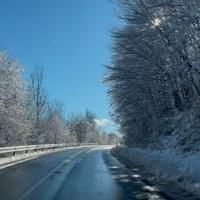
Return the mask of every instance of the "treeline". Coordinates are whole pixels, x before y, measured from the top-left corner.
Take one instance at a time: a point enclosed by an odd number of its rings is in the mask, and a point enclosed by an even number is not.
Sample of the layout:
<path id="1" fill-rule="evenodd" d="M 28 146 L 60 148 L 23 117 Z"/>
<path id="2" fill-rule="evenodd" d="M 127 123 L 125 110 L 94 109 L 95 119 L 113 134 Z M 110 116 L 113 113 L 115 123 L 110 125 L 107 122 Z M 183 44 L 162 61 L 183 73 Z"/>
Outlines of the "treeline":
<path id="1" fill-rule="evenodd" d="M 16 61 L 4 53 L 0 53 L 0 146 L 32 144 L 61 143 L 91 143 L 108 144 L 108 136 L 104 134 L 96 127 L 95 121 L 96 115 L 88 110 L 82 115 L 73 115 L 67 118 L 65 116 L 64 104 L 60 101 L 57 100 L 53 102 L 49 101 L 48 93 L 45 86 L 44 73 L 44 68 L 40 66 L 36 66 L 28 81 L 25 81 L 23 77 L 23 67 L 19 65 Z"/>
<path id="2" fill-rule="evenodd" d="M 200 82 L 200 15 L 199 11 L 200 5 L 200 0 L 116 0 L 119 7 L 120 17 L 122 24 L 120 28 L 115 28 L 112 32 L 113 43 L 112 56 L 112 63 L 107 68 L 107 75 L 106 80 L 109 87 L 109 95 L 111 99 L 113 111 L 113 117 L 118 124 L 120 124 L 122 132 L 124 133 L 125 142 L 130 145 L 137 144 L 148 144 L 154 142 L 162 134 L 162 130 L 166 124 L 164 122 L 168 117 L 172 117 L 191 109 L 195 108 L 197 113 L 199 113 Z M 171 132 L 166 133 L 164 134 L 171 134 Z"/>

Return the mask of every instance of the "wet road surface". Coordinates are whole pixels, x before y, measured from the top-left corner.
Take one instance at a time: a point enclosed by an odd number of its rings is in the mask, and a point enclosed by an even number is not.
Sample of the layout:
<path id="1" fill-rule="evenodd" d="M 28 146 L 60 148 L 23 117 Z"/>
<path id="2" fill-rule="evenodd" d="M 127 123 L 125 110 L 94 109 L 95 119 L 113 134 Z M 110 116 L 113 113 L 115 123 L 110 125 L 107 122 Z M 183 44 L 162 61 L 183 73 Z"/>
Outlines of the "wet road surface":
<path id="1" fill-rule="evenodd" d="M 3 200 L 118 200 L 141 199 L 159 200 L 166 199 L 160 196 L 159 193 L 155 187 L 147 185 L 141 181 L 136 169 L 130 172 L 111 155 L 109 147 L 97 147 L 95 148 L 81 148 L 65 150 L 66 151 L 52 153 L 5 169 L 0 170 L 0 199 Z"/>

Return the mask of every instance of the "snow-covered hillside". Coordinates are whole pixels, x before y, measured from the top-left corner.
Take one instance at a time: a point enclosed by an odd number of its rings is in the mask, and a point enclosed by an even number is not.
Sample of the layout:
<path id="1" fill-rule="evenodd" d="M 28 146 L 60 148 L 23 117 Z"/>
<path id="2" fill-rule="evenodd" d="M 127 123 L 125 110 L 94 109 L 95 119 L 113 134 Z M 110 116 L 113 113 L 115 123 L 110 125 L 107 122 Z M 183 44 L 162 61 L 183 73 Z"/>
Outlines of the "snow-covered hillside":
<path id="1" fill-rule="evenodd" d="M 181 151 L 169 149 L 158 150 L 149 148 L 144 149 L 140 148 L 127 148 L 123 147 L 117 149 L 117 153 L 121 156 L 127 160 L 132 162 L 135 165 L 147 171 L 147 173 L 151 174 L 162 182 L 162 181 L 174 184 L 179 188 L 181 188 L 187 191 L 200 197 L 200 157 L 199 153 L 184 153 Z"/>

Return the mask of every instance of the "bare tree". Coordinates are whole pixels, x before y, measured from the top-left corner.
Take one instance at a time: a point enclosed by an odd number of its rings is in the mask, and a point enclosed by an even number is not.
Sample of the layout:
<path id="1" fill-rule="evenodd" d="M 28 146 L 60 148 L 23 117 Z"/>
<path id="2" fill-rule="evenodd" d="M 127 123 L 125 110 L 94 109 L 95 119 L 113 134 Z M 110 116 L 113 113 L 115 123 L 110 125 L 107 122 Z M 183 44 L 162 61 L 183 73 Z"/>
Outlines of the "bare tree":
<path id="1" fill-rule="evenodd" d="M 31 115 L 33 123 L 33 129 L 31 137 L 31 143 L 40 143 L 44 141 L 43 135 L 45 131 L 44 128 L 44 117 L 46 114 L 48 104 L 46 88 L 45 89 L 44 76 L 44 69 L 43 67 L 38 65 L 39 66 L 36 66 L 32 74 L 31 75 L 31 83 L 29 89 L 31 100 Z"/>

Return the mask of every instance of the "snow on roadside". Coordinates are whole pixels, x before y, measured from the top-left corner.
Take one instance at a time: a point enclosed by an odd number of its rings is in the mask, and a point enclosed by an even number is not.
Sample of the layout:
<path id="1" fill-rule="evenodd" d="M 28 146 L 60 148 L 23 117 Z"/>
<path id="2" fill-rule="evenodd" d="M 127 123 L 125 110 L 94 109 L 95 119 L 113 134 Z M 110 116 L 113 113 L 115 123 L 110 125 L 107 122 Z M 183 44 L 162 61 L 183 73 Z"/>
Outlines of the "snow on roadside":
<path id="1" fill-rule="evenodd" d="M 18 154 L 14 156 L 4 157 L 5 158 L 0 158 L 0 167 L 6 165 L 4 164 L 8 164 L 23 160 L 26 160 L 28 158 L 33 158 L 37 156 L 42 155 L 53 151 L 51 150 L 47 150 L 49 151 L 40 151 L 32 152 L 28 153 Z"/>
<path id="2" fill-rule="evenodd" d="M 4 157 L 5 158 L 1 157 L 3 158 L 0 157 L 0 169 L 2 169 L 10 166 L 21 162 L 23 161 L 30 160 L 36 158 L 45 154 L 56 152 L 63 151 L 69 149 L 79 148 L 86 147 L 91 147 L 90 145 L 87 145 L 83 146 L 69 147 L 57 149 L 51 149 L 44 151 L 39 151 L 26 153 L 18 154 L 14 156 Z"/>
<path id="3" fill-rule="evenodd" d="M 157 150 L 137 148 L 126 148 L 122 147 L 124 148 L 119 148 L 118 152 L 124 157 L 131 160 L 139 166 L 143 166 L 148 172 L 156 176 L 161 180 L 177 183 L 177 186 L 186 190 L 200 197 L 200 157 L 199 153 L 193 154 L 184 154 L 180 152 L 173 150 L 169 149 L 161 150 Z"/>

